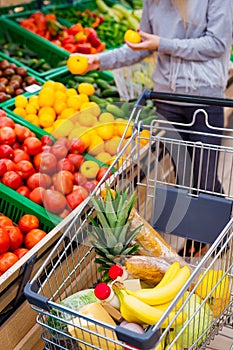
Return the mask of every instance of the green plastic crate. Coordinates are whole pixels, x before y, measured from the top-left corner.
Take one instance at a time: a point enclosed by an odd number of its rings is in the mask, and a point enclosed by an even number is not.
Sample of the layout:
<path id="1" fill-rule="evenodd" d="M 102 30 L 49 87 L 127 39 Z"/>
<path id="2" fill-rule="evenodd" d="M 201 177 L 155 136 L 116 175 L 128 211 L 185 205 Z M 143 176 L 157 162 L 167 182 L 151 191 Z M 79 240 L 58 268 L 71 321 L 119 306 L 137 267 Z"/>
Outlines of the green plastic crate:
<path id="1" fill-rule="evenodd" d="M 15 43 L 25 47 L 29 49 L 33 53 L 40 59 L 44 59 L 52 68 L 48 70 L 43 72 L 39 72 L 35 69 L 26 66 L 31 73 L 38 76 L 42 78 L 59 70 L 62 66 L 69 55 L 65 50 L 59 50 L 59 48 L 52 44 L 48 41 L 36 35 L 21 27 L 21 26 L 6 18 L 0 19 L 0 42 L 5 41 Z"/>

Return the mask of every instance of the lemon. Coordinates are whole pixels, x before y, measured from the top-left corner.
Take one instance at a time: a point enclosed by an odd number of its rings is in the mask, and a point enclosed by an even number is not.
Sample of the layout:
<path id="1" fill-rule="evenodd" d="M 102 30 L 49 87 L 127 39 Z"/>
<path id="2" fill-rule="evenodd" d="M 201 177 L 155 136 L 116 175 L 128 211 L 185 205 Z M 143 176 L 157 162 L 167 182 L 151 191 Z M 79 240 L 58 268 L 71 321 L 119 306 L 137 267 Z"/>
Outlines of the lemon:
<path id="1" fill-rule="evenodd" d="M 103 123 L 109 123 L 114 122 L 115 119 L 114 118 L 113 114 L 108 112 L 102 112 L 99 116 L 99 121 Z"/>
<path id="2" fill-rule="evenodd" d="M 55 82 L 51 80 L 49 80 L 47 81 L 43 84 L 42 90 L 43 89 L 48 87 L 54 89 L 55 85 Z"/>
<path id="3" fill-rule="evenodd" d="M 53 107 L 45 106 L 47 107 L 44 107 L 40 108 L 40 109 L 38 113 L 39 118 L 42 114 L 45 114 L 53 116 L 55 119 L 56 113 Z"/>
<path id="4" fill-rule="evenodd" d="M 66 91 L 66 87 L 63 83 L 59 82 L 54 82 L 54 83 L 53 87 L 55 91 L 60 91 L 65 92 Z"/>
<path id="5" fill-rule="evenodd" d="M 55 99 L 55 93 L 53 89 L 49 87 L 46 87 L 41 90 L 38 96 L 38 103 L 40 107 L 51 106 L 49 107 L 53 106 Z"/>
<path id="6" fill-rule="evenodd" d="M 141 42 L 141 37 L 139 33 L 131 29 L 129 29 L 125 32 L 124 37 L 124 41 L 128 41 L 128 42 L 136 44 Z"/>
<path id="7" fill-rule="evenodd" d="M 54 110 L 55 111 L 57 115 L 61 114 L 64 109 L 67 108 L 67 104 L 63 101 L 58 101 L 60 100 L 56 101 L 55 102 L 53 106 Z"/>
<path id="8" fill-rule="evenodd" d="M 55 120 L 55 117 L 50 114 L 45 114 L 45 113 L 39 116 L 39 122 L 40 126 L 44 128 L 51 127 L 53 124 Z"/>
<path id="9" fill-rule="evenodd" d="M 89 102 L 89 98 L 86 94 L 82 93 L 79 94 L 80 98 L 81 97 L 83 104 L 85 102 Z"/>
<path id="10" fill-rule="evenodd" d="M 28 103 L 25 108 L 25 112 L 28 114 L 37 114 L 37 109 L 35 105 L 31 103 Z"/>
<path id="11" fill-rule="evenodd" d="M 77 94 L 77 91 L 73 88 L 68 88 L 66 91 L 66 95 L 68 96 L 72 96 Z"/>
<path id="12" fill-rule="evenodd" d="M 82 99 L 83 98 L 79 96 L 81 95 L 72 95 L 74 96 L 69 96 L 67 100 L 67 106 L 76 110 L 79 110 L 83 102 Z"/>
<path id="13" fill-rule="evenodd" d="M 68 107 L 64 109 L 63 110 L 60 115 L 61 120 L 62 119 L 66 119 L 71 117 L 76 113 L 75 109 Z"/>
<path id="14" fill-rule="evenodd" d="M 85 95 L 90 96 L 94 94 L 95 90 L 94 86 L 92 84 L 83 82 L 78 85 L 78 92 L 81 94 L 87 94 Z"/>
<path id="15" fill-rule="evenodd" d="M 100 115 L 101 111 L 101 110 L 98 104 L 94 102 L 84 102 L 81 106 L 80 110 L 88 109 L 88 113 L 89 112 L 95 116 L 98 117 Z"/>
<path id="16" fill-rule="evenodd" d="M 110 124 L 101 124 L 97 126 L 96 131 L 99 136 L 104 140 L 108 140 L 112 138 L 114 135 L 114 125 L 109 123 Z"/>
<path id="17" fill-rule="evenodd" d="M 67 97 L 66 92 L 61 91 L 59 90 L 60 91 L 55 91 L 55 102 L 58 101 L 64 101 L 64 103 L 67 99 Z"/>
<path id="18" fill-rule="evenodd" d="M 73 124 L 69 119 L 63 120 L 61 118 L 62 123 L 59 124 L 58 127 L 54 128 L 53 133 L 54 137 L 57 138 L 65 137 L 69 135 L 73 128 Z"/>
<path id="19" fill-rule="evenodd" d="M 27 106 L 28 102 L 27 98 L 25 96 L 21 95 L 17 95 L 15 98 L 15 107 L 19 107 L 24 108 Z"/>
<path id="20" fill-rule="evenodd" d="M 72 56 L 70 56 L 67 61 L 67 66 L 69 70 L 72 74 L 83 74 L 87 72 L 88 68 L 88 58 L 84 56 L 76 55 Z"/>
<path id="21" fill-rule="evenodd" d="M 16 107 L 15 109 L 14 107 L 13 113 L 14 113 L 22 117 L 23 118 L 25 118 L 27 113 L 26 112 L 24 108 L 22 107 Z"/>

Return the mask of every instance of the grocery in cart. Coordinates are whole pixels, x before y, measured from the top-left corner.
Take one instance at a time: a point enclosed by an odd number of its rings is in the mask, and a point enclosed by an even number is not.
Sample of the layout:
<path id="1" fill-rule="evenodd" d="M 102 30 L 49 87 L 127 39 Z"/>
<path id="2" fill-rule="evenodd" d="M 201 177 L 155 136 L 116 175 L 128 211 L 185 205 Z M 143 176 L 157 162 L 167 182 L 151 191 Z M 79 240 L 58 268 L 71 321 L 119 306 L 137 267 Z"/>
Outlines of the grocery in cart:
<path id="1" fill-rule="evenodd" d="M 33 279 L 26 285 L 25 294 L 32 308 L 38 312 L 37 321 L 41 326 L 45 349 L 149 349 L 166 350 L 205 349 L 226 324 L 230 326 L 233 308 L 232 282 L 233 270 L 232 200 L 233 196 L 231 165 L 233 158 L 232 130 L 213 128 L 209 123 L 207 113 L 199 106 L 210 104 L 233 107 L 233 100 L 157 93 L 145 90 L 134 106 L 128 125 L 134 120 L 132 136 L 126 142 L 122 139 L 116 159 L 92 194 L 82 203 L 74 218 Z M 155 99 L 199 104 L 191 125 L 175 124 L 156 114 L 151 125 L 144 125 L 139 116 L 147 99 Z M 206 142 L 190 141 L 180 135 L 194 133 L 199 133 L 191 129 L 197 118 L 203 118 L 211 133 L 205 132 Z M 227 141 L 227 146 L 207 142 L 210 135 Z M 216 190 L 215 183 L 217 179 L 222 185 L 220 190 Z M 198 169 L 194 158 L 198 157 Z"/>

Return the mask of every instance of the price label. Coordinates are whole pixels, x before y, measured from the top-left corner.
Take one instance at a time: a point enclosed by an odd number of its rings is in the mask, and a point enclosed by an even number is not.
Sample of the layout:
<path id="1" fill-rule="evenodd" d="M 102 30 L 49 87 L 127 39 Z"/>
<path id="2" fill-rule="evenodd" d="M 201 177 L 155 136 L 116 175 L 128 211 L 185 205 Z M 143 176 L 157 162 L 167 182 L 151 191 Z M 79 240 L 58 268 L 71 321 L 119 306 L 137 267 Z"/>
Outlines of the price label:
<path id="1" fill-rule="evenodd" d="M 25 87 L 25 91 L 30 92 L 28 93 L 33 93 L 39 91 L 41 88 L 42 87 L 36 84 L 32 84 L 32 85 Z"/>

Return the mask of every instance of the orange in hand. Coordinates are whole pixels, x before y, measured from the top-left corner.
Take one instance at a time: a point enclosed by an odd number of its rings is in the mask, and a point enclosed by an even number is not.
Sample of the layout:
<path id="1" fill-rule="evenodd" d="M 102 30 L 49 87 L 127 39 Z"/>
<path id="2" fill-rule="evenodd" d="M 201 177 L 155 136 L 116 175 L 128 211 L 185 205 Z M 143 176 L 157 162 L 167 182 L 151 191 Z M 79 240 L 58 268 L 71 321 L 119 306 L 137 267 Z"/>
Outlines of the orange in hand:
<path id="1" fill-rule="evenodd" d="M 77 74 L 81 75 L 86 73 L 88 69 L 88 58 L 84 56 L 78 55 L 73 55 L 75 56 L 70 56 L 67 61 L 67 66 L 69 70 L 72 74 Z"/>
<path id="2" fill-rule="evenodd" d="M 141 42 L 141 37 L 139 33 L 131 29 L 128 29 L 125 33 L 124 37 L 124 41 L 127 41 L 131 43 L 136 44 Z"/>

